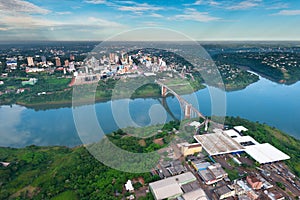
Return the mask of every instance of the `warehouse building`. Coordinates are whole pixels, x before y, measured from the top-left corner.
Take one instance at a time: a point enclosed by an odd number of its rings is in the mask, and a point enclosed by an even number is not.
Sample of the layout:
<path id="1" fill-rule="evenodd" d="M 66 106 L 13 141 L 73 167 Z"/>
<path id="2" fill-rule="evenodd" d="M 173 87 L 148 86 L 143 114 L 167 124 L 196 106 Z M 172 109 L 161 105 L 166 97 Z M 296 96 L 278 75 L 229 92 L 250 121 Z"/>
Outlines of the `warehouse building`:
<path id="1" fill-rule="evenodd" d="M 150 189 L 153 195 L 156 200 L 169 199 L 173 199 L 182 196 L 184 193 L 181 187 L 183 185 L 196 181 L 196 177 L 190 172 L 186 172 L 186 173 L 171 177 L 154 182 L 149 184 Z"/>
<path id="2" fill-rule="evenodd" d="M 206 134 L 202 135 L 198 135 L 194 136 L 195 140 L 201 144 L 203 148 L 210 156 L 226 154 L 233 153 L 245 152 L 249 155 L 260 164 L 270 163 L 274 162 L 279 161 L 290 159 L 290 157 L 270 144 L 266 143 L 260 144 L 255 139 L 250 136 L 243 136 L 239 133 L 241 132 L 249 130 L 242 126 L 236 126 L 234 131 L 233 129 L 223 131 L 219 131 L 215 133 Z"/>

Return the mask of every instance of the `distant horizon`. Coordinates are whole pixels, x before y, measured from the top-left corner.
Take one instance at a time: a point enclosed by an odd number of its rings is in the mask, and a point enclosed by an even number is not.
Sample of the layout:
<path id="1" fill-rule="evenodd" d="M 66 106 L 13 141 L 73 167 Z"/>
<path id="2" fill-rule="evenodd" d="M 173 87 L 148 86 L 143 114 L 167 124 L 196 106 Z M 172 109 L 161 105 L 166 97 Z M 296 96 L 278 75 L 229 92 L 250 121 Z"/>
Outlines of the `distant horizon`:
<path id="1" fill-rule="evenodd" d="M 0 43 L 16 43 L 20 42 L 24 43 L 37 42 L 206 42 L 211 43 L 209 42 L 214 42 L 218 43 L 218 42 L 222 43 L 233 42 L 244 42 L 248 43 L 257 42 L 265 42 L 269 43 L 278 42 L 300 42 L 300 39 L 296 40 L 168 40 L 170 41 L 166 40 L 107 40 L 109 41 L 103 40 L 12 40 L 14 41 L 6 40 L 0 40 Z"/>

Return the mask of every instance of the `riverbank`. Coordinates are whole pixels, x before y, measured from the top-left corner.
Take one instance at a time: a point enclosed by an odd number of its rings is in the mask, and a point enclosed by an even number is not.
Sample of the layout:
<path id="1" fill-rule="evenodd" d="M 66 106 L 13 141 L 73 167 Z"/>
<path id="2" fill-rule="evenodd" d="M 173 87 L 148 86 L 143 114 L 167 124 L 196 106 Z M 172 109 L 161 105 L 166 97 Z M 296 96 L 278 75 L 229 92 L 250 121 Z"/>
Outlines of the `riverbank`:
<path id="1" fill-rule="evenodd" d="M 74 86 L 77 94 L 76 98 L 76 102 L 83 105 L 88 104 L 94 99 L 94 103 L 106 102 L 112 100 L 123 99 L 128 98 L 132 99 L 143 98 L 161 98 L 161 92 L 160 87 L 156 84 L 143 84 L 136 81 L 135 84 L 139 84 L 143 86 L 134 89 L 126 88 L 122 91 L 121 89 L 115 87 L 116 81 L 110 81 L 106 82 L 99 82 L 97 85 L 97 89 L 95 92 L 95 85 L 88 85 Z M 2 101 L 1 99 L 0 105 L 10 105 L 15 104 L 23 106 L 29 108 L 38 109 L 43 108 L 43 110 L 48 109 L 54 108 L 71 107 L 72 105 L 74 88 L 68 88 L 60 91 L 38 95 L 27 92 L 27 91 L 22 94 L 18 94 L 17 96 L 9 97 L 2 96 Z M 181 85 L 177 86 L 176 91 L 180 95 L 184 95 L 204 89 L 207 87 L 197 81 L 190 81 L 192 82 L 185 81 L 186 85 Z M 122 85 L 122 82 L 117 84 Z M 168 94 L 169 96 L 172 94 Z"/>
<path id="2" fill-rule="evenodd" d="M 112 169 L 104 165 L 95 159 L 83 146 L 79 146 L 71 148 L 61 146 L 41 147 L 31 145 L 27 147 L 18 149 L 0 147 L 0 161 L 4 161 L 9 163 L 8 167 L 0 166 L 1 188 L 0 199 L 28 198 L 29 197 L 37 199 L 41 198 L 52 199 L 66 198 L 79 199 L 87 198 L 106 199 L 118 199 L 118 197 L 112 198 L 116 193 L 122 194 L 123 186 L 127 180 L 133 180 L 143 176 L 144 185 L 154 181 L 159 177 L 149 175 L 151 173 L 142 173 L 132 174 Z M 298 154 L 300 151 L 300 141 L 284 133 L 279 130 L 266 125 L 239 118 L 227 117 L 225 122 L 229 127 L 237 125 L 242 125 L 250 129 L 244 133 L 250 135 L 260 142 L 268 142 L 289 155 L 291 159 L 285 162 L 293 172 L 299 177 L 300 173 L 300 161 Z M 175 127 L 178 128 L 178 124 L 172 122 L 167 124 L 163 132 L 151 137 L 143 139 L 137 137 L 133 137 L 132 131 L 128 132 L 117 131 L 108 135 L 109 140 L 125 150 L 133 152 L 151 152 L 166 146 L 169 140 L 173 136 L 167 133 Z M 164 145 L 159 145 L 153 142 L 155 138 L 163 138 Z M 143 199 L 152 199 L 151 195 Z M 146 127 L 147 130 L 151 130 L 151 127 Z M 113 158 L 117 161 L 119 159 Z"/>

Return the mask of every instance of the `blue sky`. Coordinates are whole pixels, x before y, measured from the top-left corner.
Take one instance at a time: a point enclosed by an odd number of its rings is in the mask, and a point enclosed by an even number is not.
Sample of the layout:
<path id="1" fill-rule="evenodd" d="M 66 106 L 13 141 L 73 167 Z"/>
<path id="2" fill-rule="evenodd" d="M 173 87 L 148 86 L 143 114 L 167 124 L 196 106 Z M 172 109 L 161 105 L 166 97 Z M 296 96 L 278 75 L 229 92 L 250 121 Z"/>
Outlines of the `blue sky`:
<path id="1" fill-rule="evenodd" d="M 289 1 L 283 0 L 167 0 L 74 0 L 0 0 L 0 40 L 104 40 L 114 35 L 125 31 L 129 31 L 136 28 L 153 27 L 165 28 L 181 32 L 196 40 L 300 40 L 300 0 L 294 0 Z M 132 36 L 134 39 L 136 33 L 133 30 Z"/>

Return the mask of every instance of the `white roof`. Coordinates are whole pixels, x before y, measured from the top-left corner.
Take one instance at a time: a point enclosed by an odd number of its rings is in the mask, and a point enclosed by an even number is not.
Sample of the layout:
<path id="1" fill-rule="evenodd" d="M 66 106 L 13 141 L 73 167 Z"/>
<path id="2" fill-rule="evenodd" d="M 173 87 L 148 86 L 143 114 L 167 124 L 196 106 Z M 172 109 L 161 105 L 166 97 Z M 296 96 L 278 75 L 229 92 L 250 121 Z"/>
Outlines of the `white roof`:
<path id="1" fill-rule="evenodd" d="M 246 131 L 248 131 L 248 129 L 243 126 L 236 126 L 233 128 L 239 132 Z"/>
<path id="2" fill-rule="evenodd" d="M 222 133 L 214 133 L 210 134 L 198 135 L 194 136 L 195 140 L 198 141 L 209 155 L 216 155 L 230 153 L 242 151 L 244 150 L 244 147 L 230 137 Z"/>
<path id="3" fill-rule="evenodd" d="M 251 142 L 255 145 L 258 145 L 259 144 L 255 139 L 250 136 L 242 136 L 238 137 L 232 139 L 238 142 L 238 143 L 247 142 Z"/>
<path id="4" fill-rule="evenodd" d="M 166 199 L 170 197 L 179 196 L 183 194 L 183 190 L 182 192 L 180 185 L 175 182 L 172 183 L 164 185 L 162 185 L 159 187 L 155 189 L 154 190 L 152 185 L 152 188 L 153 194 L 157 200 L 164 199 Z"/>
<path id="5" fill-rule="evenodd" d="M 182 196 L 184 200 L 208 200 L 207 196 L 206 195 L 206 194 L 203 189 L 199 188 L 199 189 L 186 193 Z"/>
<path id="6" fill-rule="evenodd" d="M 154 73 L 149 72 L 145 72 L 144 75 L 147 76 L 156 76 L 156 74 Z"/>
<path id="7" fill-rule="evenodd" d="M 190 182 L 197 180 L 196 179 L 196 178 L 191 172 L 187 172 L 182 174 L 157 181 L 149 184 L 150 188 L 152 189 L 153 195 L 154 195 L 156 199 L 163 199 L 175 196 L 181 195 L 183 194 L 183 190 L 182 192 L 180 185 Z"/>
<path id="8" fill-rule="evenodd" d="M 0 164 L 1 164 L 5 167 L 6 167 L 11 164 L 8 162 L 0 162 Z"/>
<path id="9" fill-rule="evenodd" d="M 228 130 L 222 131 L 230 137 L 235 137 L 233 136 L 237 137 L 241 137 L 241 135 L 239 133 L 232 129 Z"/>
<path id="10" fill-rule="evenodd" d="M 200 122 L 194 121 L 190 123 L 190 126 L 198 127 L 202 124 Z"/>
<path id="11" fill-rule="evenodd" d="M 126 190 L 129 191 L 133 191 L 134 190 L 133 186 L 131 182 L 131 180 L 128 180 L 126 184 L 125 185 Z"/>
<path id="12" fill-rule="evenodd" d="M 264 144 L 260 144 L 248 146 L 245 147 L 245 152 L 248 154 L 254 159 L 261 164 L 273 162 L 290 159 L 290 157 L 286 154 L 276 148 L 270 144 L 268 143 L 262 143 Z"/>

